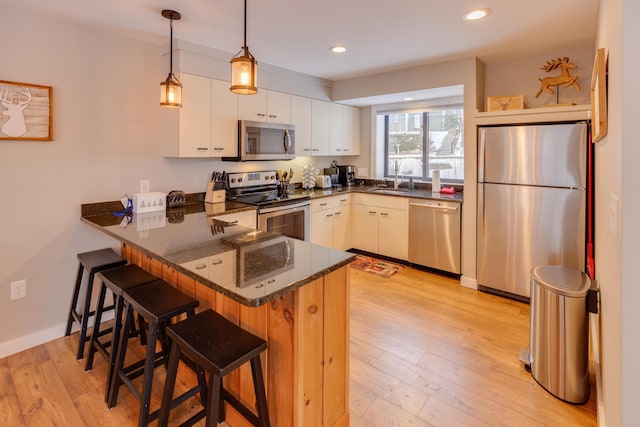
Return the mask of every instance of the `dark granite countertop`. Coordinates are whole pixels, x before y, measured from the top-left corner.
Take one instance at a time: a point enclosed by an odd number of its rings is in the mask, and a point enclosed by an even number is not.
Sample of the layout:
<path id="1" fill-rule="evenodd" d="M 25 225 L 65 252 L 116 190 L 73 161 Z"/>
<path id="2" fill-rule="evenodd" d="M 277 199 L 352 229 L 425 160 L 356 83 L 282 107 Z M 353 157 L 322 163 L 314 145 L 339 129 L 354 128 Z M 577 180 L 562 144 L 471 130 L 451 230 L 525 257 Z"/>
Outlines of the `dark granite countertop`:
<path id="1" fill-rule="evenodd" d="M 434 193 L 429 189 L 419 187 L 410 191 L 406 188 L 401 188 L 398 190 L 393 189 L 393 187 L 378 187 L 369 185 L 365 186 L 354 185 L 350 187 L 344 186 L 339 189 L 324 189 L 316 188 L 309 190 L 297 189 L 295 194 L 308 194 L 313 198 L 319 198 L 348 193 L 354 193 L 375 194 L 388 196 L 413 198 L 434 200 L 451 201 L 461 203 L 463 202 L 463 192 L 457 192 L 453 194 Z"/>
<path id="2" fill-rule="evenodd" d="M 202 203 L 162 211 L 120 216 L 83 205 L 82 221 L 178 271 L 247 306 L 257 306 L 262 305 L 350 263 L 356 255 L 271 233 L 261 232 L 253 229 L 216 220 L 217 215 L 244 211 L 256 208 L 237 203 L 227 202 L 225 208 L 212 215 Z"/>

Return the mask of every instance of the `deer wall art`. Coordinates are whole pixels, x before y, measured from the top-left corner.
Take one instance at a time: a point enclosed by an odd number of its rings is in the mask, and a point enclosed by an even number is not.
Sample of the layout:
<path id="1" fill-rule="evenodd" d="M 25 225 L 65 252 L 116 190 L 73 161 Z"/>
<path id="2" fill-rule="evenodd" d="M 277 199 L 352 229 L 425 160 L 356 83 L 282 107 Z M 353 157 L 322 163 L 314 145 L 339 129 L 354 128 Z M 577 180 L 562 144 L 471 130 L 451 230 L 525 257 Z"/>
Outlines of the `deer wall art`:
<path id="1" fill-rule="evenodd" d="M 51 87 L 0 81 L 0 139 L 51 140 Z"/>
<path id="2" fill-rule="evenodd" d="M 578 76 L 571 76 L 569 70 L 577 68 L 575 64 L 571 63 L 569 57 L 562 57 L 564 58 L 559 58 L 548 61 L 544 66 L 540 67 L 540 69 L 545 71 L 550 72 L 559 68 L 561 69 L 560 75 L 553 77 L 547 77 L 539 79 L 541 83 L 538 91 L 535 96 L 535 99 L 539 97 L 543 91 L 545 91 L 552 95 L 555 93 L 550 86 L 555 86 L 564 85 L 564 87 L 574 86 L 578 90 L 580 90 L 580 86 L 577 81 Z"/>

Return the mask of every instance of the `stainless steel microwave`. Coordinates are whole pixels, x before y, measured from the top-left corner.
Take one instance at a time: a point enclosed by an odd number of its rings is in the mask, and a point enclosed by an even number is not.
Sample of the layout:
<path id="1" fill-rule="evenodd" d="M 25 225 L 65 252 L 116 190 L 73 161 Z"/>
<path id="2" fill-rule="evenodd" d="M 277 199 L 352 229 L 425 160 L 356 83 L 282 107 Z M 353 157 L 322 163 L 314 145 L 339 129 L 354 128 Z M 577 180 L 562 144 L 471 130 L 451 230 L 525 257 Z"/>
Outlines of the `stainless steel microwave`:
<path id="1" fill-rule="evenodd" d="M 290 160 L 295 158 L 295 125 L 252 121 L 243 120 L 239 120 L 239 129 L 238 133 L 239 137 L 238 158 L 223 158 L 223 160 L 257 161 L 262 160 Z"/>

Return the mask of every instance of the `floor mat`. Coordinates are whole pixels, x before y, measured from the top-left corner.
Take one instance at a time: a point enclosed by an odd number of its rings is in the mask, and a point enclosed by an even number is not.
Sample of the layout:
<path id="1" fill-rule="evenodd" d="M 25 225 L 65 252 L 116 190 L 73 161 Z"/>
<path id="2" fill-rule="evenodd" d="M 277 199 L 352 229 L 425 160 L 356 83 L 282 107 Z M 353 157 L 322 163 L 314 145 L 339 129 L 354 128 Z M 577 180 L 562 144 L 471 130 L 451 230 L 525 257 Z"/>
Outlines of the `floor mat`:
<path id="1" fill-rule="evenodd" d="M 352 261 L 351 266 L 356 269 L 374 274 L 381 277 L 390 278 L 404 268 L 404 266 L 379 259 L 362 255 L 356 255 L 356 259 Z"/>

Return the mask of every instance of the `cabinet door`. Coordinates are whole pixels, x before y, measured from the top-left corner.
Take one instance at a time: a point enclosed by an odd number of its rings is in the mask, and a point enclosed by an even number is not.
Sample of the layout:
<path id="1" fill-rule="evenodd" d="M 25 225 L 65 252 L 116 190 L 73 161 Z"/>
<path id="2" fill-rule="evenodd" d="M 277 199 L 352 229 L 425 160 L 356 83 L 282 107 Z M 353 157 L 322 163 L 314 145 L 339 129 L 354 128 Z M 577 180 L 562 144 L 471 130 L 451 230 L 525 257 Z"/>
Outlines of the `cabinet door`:
<path id="1" fill-rule="evenodd" d="M 308 156 L 312 155 L 311 130 L 311 100 L 312 99 L 293 95 L 291 98 L 291 123 L 296 126 L 295 135 L 296 155 L 301 155 Z"/>
<path id="2" fill-rule="evenodd" d="M 270 122 L 286 124 L 290 124 L 292 120 L 291 117 L 291 95 L 285 93 L 274 91 L 267 91 L 267 116 L 266 121 Z"/>
<path id="3" fill-rule="evenodd" d="M 379 242 L 379 254 L 403 260 L 408 260 L 408 222 L 407 211 L 398 209 L 384 208 L 379 208 L 378 236 Z"/>
<path id="4" fill-rule="evenodd" d="M 214 282 L 222 286 L 227 286 L 234 285 L 236 281 L 237 250 L 232 250 L 209 257 L 209 279 Z"/>
<path id="5" fill-rule="evenodd" d="M 360 155 L 360 108 L 349 106 L 343 105 L 342 124 L 342 155 Z"/>
<path id="6" fill-rule="evenodd" d="M 212 80 L 212 111 L 211 134 L 211 145 L 212 151 L 211 156 L 216 157 L 234 157 L 238 155 L 238 96 L 229 90 L 229 82 L 217 80 Z"/>
<path id="7" fill-rule="evenodd" d="M 178 155 L 181 157 L 211 157 L 211 117 L 212 113 L 211 108 L 211 79 L 189 74 L 181 73 L 179 78 L 184 87 L 183 96 L 183 106 L 179 111 L 179 150 Z"/>
<path id="8" fill-rule="evenodd" d="M 312 99 L 312 135 L 311 139 L 312 145 L 312 151 L 313 155 L 320 156 L 329 155 L 330 125 L 330 104 L 329 102 Z"/>
<path id="9" fill-rule="evenodd" d="M 374 253 L 378 253 L 378 217 L 380 208 L 363 205 L 354 205 L 353 228 L 353 234 L 352 239 L 354 248 Z"/>
<path id="10" fill-rule="evenodd" d="M 341 207 L 334 209 L 333 240 L 333 248 L 341 250 L 347 250 L 352 248 L 352 206 L 341 206 Z"/>
<path id="11" fill-rule="evenodd" d="M 326 209 L 320 210 L 311 213 L 310 218 L 310 243 L 316 244 L 328 247 L 333 247 L 333 211 L 330 209 Z"/>
<path id="12" fill-rule="evenodd" d="M 238 117 L 240 120 L 263 121 L 263 122 L 267 120 L 267 91 L 263 89 L 259 89 L 257 94 L 251 95 L 244 95 L 238 96 Z"/>
<path id="13" fill-rule="evenodd" d="M 343 127 L 343 121 L 342 116 L 343 108 L 342 104 L 332 103 L 330 105 L 330 153 L 333 155 L 343 155 L 343 137 L 342 133 Z"/>

